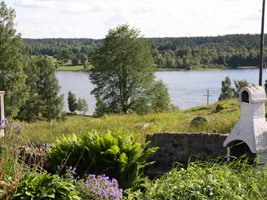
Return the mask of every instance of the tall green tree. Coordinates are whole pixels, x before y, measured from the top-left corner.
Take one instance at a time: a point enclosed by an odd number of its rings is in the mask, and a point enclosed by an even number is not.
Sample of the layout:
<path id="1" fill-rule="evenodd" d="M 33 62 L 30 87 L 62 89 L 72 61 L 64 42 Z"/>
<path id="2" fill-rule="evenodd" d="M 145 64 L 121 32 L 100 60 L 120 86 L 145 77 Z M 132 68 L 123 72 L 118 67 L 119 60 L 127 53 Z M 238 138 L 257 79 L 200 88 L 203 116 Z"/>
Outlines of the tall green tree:
<path id="1" fill-rule="evenodd" d="M 42 114 L 42 116 L 48 120 L 59 118 L 63 109 L 64 106 L 63 95 L 59 96 L 60 88 L 58 80 L 56 76 L 56 70 L 52 62 L 52 59 L 49 58 L 45 56 L 44 57 L 40 57 L 36 59 L 35 64 L 39 71 L 37 75 L 37 81 L 36 81 L 38 93 L 42 96 L 42 100 L 44 101 L 45 105 L 45 110 Z"/>
<path id="2" fill-rule="evenodd" d="M 26 83 L 30 90 L 29 92 L 29 96 L 25 103 L 20 109 L 20 111 L 17 117 L 17 118 L 21 120 L 21 121 L 34 122 L 38 120 L 43 120 L 42 113 L 46 112 L 45 111 L 45 106 L 44 101 L 41 94 L 40 95 L 37 88 L 37 84 L 36 84 L 38 79 L 39 69 L 36 65 L 36 59 L 27 59 L 29 64 L 25 65 L 24 71 L 27 76 Z"/>
<path id="3" fill-rule="evenodd" d="M 234 90 L 235 89 L 231 88 L 231 81 L 229 77 L 227 76 L 223 82 L 222 80 L 222 84 L 221 93 L 219 97 L 219 100 L 228 99 L 230 99 L 234 97 L 233 94 L 234 96 Z"/>
<path id="4" fill-rule="evenodd" d="M 16 33 L 15 24 L 14 20 L 16 16 L 14 9 L 8 8 L 3 0 L 0 5 L 0 90 L 5 92 L 5 96 L 4 100 L 5 106 L 5 115 L 10 118 L 16 116 L 19 111 L 19 108 L 24 104 L 28 97 L 28 88 L 25 82 L 27 76 L 23 71 L 23 67 L 26 63 L 21 53 L 24 48 L 23 40 L 20 33 Z"/>
<path id="5" fill-rule="evenodd" d="M 78 107 L 77 100 L 75 94 L 70 91 L 68 93 L 68 106 L 71 113 L 72 111 L 72 113 L 76 111 Z"/>
<path id="6" fill-rule="evenodd" d="M 154 72 L 155 68 L 150 48 L 147 42 L 140 33 L 139 29 L 130 28 L 128 24 L 118 26 L 114 29 L 110 29 L 105 39 L 103 45 L 95 49 L 91 62 L 94 67 L 88 71 L 88 75 L 91 82 L 95 85 L 95 89 L 91 91 L 91 94 L 102 100 L 107 107 L 109 112 L 122 112 L 126 113 L 128 109 L 131 109 L 141 98 L 147 98 L 148 91 L 153 86 L 155 77 Z"/>

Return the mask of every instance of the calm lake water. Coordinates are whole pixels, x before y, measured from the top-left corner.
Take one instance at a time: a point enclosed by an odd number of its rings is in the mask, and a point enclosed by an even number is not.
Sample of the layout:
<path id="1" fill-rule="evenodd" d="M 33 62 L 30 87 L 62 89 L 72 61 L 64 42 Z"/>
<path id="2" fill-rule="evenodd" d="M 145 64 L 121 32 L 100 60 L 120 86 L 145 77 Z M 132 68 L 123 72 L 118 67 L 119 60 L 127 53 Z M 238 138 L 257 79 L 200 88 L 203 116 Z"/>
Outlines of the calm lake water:
<path id="1" fill-rule="evenodd" d="M 187 109 L 195 106 L 202 105 L 207 105 L 207 96 L 207 88 L 211 96 L 209 98 L 209 104 L 212 104 L 218 101 L 219 96 L 221 92 L 221 82 L 225 79 L 226 75 L 230 77 L 232 83 L 232 87 L 234 87 L 234 80 L 241 80 L 246 79 L 250 84 L 254 83 L 254 84 L 258 85 L 259 79 L 259 69 L 233 69 L 229 70 L 203 71 L 161 71 L 155 73 L 158 79 L 162 79 L 164 83 L 166 83 L 169 88 L 169 93 L 171 97 L 172 103 L 179 106 L 181 110 Z M 67 100 L 68 96 L 68 92 L 71 91 L 75 94 L 77 99 L 80 98 L 85 98 L 89 106 L 89 110 L 87 113 L 88 115 L 92 115 L 94 111 L 94 107 L 96 101 L 94 97 L 90 95 L 91 89 L 92 91 L 94 87 L 90 82 L 86 74 L 82 72 L 66 71 L 57 71 L 57 77 L 59 81 L 59 85 L 61 86 L 60 94 L 64 94 L 65 110 L 69 112 Z M 267 72 L 264 68 L 263 75 L 263 86 L 266 78 L 267 80 Z"/>

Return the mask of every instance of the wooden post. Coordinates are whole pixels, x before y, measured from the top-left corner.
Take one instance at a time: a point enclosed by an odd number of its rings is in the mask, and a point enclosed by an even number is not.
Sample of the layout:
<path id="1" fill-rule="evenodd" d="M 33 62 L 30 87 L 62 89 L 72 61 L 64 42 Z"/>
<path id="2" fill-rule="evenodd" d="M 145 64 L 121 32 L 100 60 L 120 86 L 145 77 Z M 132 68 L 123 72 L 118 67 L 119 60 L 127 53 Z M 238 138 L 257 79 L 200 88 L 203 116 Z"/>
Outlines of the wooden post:
<path id="1" fill-rule="evenodd" d="M 259 85 L 262 86 L 262 73 L 263 69 L 264 51 L 264 25 L 265 9 L 265 0 L 263 0 L 262 13 L 262 18 L 261 33 L 261 39 L 260 54 L 260 66 L 259 81 Z"/>

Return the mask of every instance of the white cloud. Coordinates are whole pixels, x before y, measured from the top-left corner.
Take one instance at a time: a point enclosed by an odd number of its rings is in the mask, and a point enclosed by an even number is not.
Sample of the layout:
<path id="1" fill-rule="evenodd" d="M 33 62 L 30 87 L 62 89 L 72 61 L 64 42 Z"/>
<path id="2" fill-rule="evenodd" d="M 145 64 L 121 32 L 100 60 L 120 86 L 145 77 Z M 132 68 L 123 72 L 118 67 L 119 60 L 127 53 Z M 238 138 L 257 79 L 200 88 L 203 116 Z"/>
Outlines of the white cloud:
<path id="1" fill-rule="evenodd" d="M 77 3 L 68 3 L 70 4 L 66 4 L 63 9 L 62 11 L 64 12 L 73 13 L 79 13 L 86 12 L 93 8 L 94 7 L 87 4 Z"/>
<path id="2" fill-rule="evenodd" d="M 16 10 L 18 26 L 18 31 L 21 32 L 23 37 L 53 37 L 71 37 L 104 38 L 110 28 L 115 28 L 118 24 L 129 23 L 131 27 L 140 28 L 141 32 L 146 37 L 169 37 L 192 36 L 202 36 L 219 35 L 241 33 L 260 33 L 259 29 L 261 16 L 262 0 L 184 0 L 167 0 L 163 1 L 159 0 L 137 0 L 133 1 L 125 0 L 26 0 L 6 0 L 8 6 L 12 7 Z"/>
<path id="3" fill-rule="evenodd" d="M 14 0 L 14 2 L 16 6 L 27 7 L 40 7 L 47 8 L 45 7 L 50 8 L 55 8 L 55 3 L 52 1 L 44 1 L 28 0 Z"/>

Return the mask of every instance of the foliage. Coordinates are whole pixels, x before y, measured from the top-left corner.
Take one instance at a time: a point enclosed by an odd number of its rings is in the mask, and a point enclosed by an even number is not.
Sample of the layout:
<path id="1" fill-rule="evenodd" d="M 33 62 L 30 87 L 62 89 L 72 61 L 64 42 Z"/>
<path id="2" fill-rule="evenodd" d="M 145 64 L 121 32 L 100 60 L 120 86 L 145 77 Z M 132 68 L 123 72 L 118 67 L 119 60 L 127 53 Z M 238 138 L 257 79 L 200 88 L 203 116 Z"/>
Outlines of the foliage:
<path id="1" fill-rule="evenodd" d="M 216 108 L 214 112 L 217 113 L 215 112 L 220 112 L 220 111 L 225 109 L 225 106 L 224 105 L 219 103 L 219 104 L 216 105 Z"/>
<path id="2" fill-rule="evenodd" d="M 225 79 L 225 81 L 222 81 L 222 84 L 221 93 L 219 97 L 219 101 L 225 99 L 229 99 L 233 98 L 233 91 L 234 91 L 231 87 L 231 81 L 229 77 L 227 76 Z"/>
<path id="3" fill-rule="evenodd" d="M 5 137 L 0 138 L 0 198 L 3 199 L 9 199 L 13 193 L 15 193 L 17 189 L 17 184 L 19 183 L 21 176 L 22 170 L 23 172 L 22 164 L 19 164 L 18 159 L 19 161 L 19 156 L 16 152 L 18 151 L 19 145 L 21 145 L 21 140 L 20 133 L 22 128 L 19 124 L 15 127 L 10 123 L 9 123 L 7 119 L 3 119 L 5 120 L 0 121 L 0 129 L 1 131 L 5 130 Z"/>
<path id="4" fill-rule="evenodd" d="M 88 105 L 85 99 L 83 97 L 82 102 L 82 110 L 80 111 L 83 111 L 84 116 L 88 110 L 89 110 Z"/>
<path id="5" fill-rule="evenodd" d="M 74 66 L 79 64 L 79 59 L 76 57 L 75 56 L 72 60 L 72 63 Z"/>
<path id="6" fill-rule="evenodd" d="M 147 187 L 146 193 L 126 191 L 129 195 L 129 199 L 164 199 L 168 200 L 173 199 L 230 199 L 234 200 L 239 199 L 265 199 L 266 191 L 266 182 L 267 171 L 266 166 L 261 172 L 254 166 L 250 166 L 240 160 L 236 160 L 227 165 L 221 165 L 221 163 L 203 162 L 205 163 L 189 163 L 188 169 L 181 168 L 177 168 L 164 175 L 161 179 L 157 179 L 153 184 L 145 186 Z"/>
<path id="7" fill-rule="evenodd" d="M 92 174 L 90 174 L 84 178 L 77 177 L 76 172 L 75 173 L 76 168 L 72 169 L 72 165 L 66 171 L 66 172 L 63 177 L 67 182 L 71 182 L 76 185 L 74 186 L 76 187 L 78 192 L 79 192 L 79 197 L 86 200 L 89 199 L 97 199 L 101 200 L 104 199 L 108 199 L 117 200 L 122 199 L 122 190 L 118 188 L 120 187 L 118 185 L 118 181 L 113 178 L 110 182 L 109 177 L 108 177 L 104 175 L 100 175 L 96 176 Z"/>
<path id="8" fill-rule="evenodd" d="M 59 85 L 58 80 L 56 76 L 56 70 L 53 64 L 51 59 L 46 56 L 45 57 L 41 57 L 36 59 L 35 64 L 39 69 L 39 72 L 37 81 L 36 81 L 38 93 L 42 96 L 42 100 L 44 101 L 45 105 L 45 112 L 42 113 L 42 116 L 48 120 L 59 118 L 61 114 L 61 112 L 64 106 L 63 95 L 58 96 L 61 87 Z"/>
<path id="9" fill-rule="evenodd" d="M 8 8 L 6 4 L 2 1 L 0 5 L 0 60 L 0 91 L 5 91 L 5 96 L 4 100 L 5 106 L 5 113 L 7 117 L 12 118 L 16 116 L 18 112 L 20 107 L 24 104 L 28 96 L 28 88 L 25 83 L 26 77 L 27 77 L 23 71 L 23 66 L 25 65 L 23 57 L 21 53 L 24 47 L 23 41 L 20 33 L 16 34 L 15 23 L 14 21 L 16 16 L 14 9 Z"/>
<path id="10" fill-rule="evenodd" d="M 88 105 L 85 99 L 83 98 L 82 100 L 80 97 L 77 103 L 77 110 L 84 113 L 82 114 L 85 115 L 86 113 L 89 109 L 88 110 Z"/>
<path id="11" fill-rule="evenodd" d="M 52 63 L 51 59 L 46 56 L 42 57 L 32 57 L 31 59 L 27 59 L 28 62 L 24 69 L 25 74 L 29 77 L 26 79 L 26 83 L 30 89 L 29 96 L 27 100 L 24 105 L 20 107 L 20 111 L 17 117 L 20 121 L 34 122 L 38 120 L 46 120 L 57 119 L 61 117 L 61 113 L 64 104 L 63 100 L 63 96 L 58 97 L 58 95 L 60 88 L 58 84 L 58 80 L 56 76 L 56 70 Z"/>
<path id="12" fill-rule="evenodd" d="M 21 179 L 21 181 L 17 186 L 17 194 L 13 195 L 12 199 L 17 200 L 23 199 L 34 200 L 38 199 L 42 200 L 49 199 L 75 200 L 80 200 L 81 198 L 77 196 L 78 192 L 76 190 L 75 186 L 69 182 L 67 182 L 62 179 L 57 175 L 51 175 L 44 172 L 42 173 L 32 172 L 28 172 L 24 173 Z"/>
<path id="13" fill-rule="evenodd" d="M 42 98 L 42 94 L 39 93 L 36 83 L 38 79 L 38 77 L 40 70 L 36 64 L 36 59 L 32 58 L 33 59 L 27 59 L 28 63 L 25 65 L 24 69 L 24 73 L 27 74 L 26 84 L 29 88 L 30 89 L 29 94 L 29 96 L 24 105 L 21 107 L 17 117 L 15 117 L 22 121 L 33 122 L 34 122 L 38 120 L 43 120 L 42 113 L 46 112 L 45 111 L 45 108 L 44 101 Z"/>
<path id="14" fill-rule="evenodd" d="M 48 155 L 49 164 L 48 167 L 52 167 L 56 171 L 63 161 L 65 162 L 64 157 L 66 160 L 66 166 L 77 166 L 77 173 L 81 178 L 84 174 L 89 173 L 98 175 L 105 174 L 112 178 L 117 179 L 121 188 L 138 187 L 148 180 L 144 175 L 144 167 L 151 163 L 146 163 L 146 160 L 155 152 L 157 148 L 152 148 L 145 151 L 142 147 L 141 144 L 135 141 L 133 134 L 129 135 L 124 133 L 120 130 L 112 132 L 106 132 L 98 135 L 96 131 L 88 132 L 78 137 L 75 134 L 64 136 L 57 140 L 54 147 L 52 147 Z"/>
<path id="15" fill-rule="evenodd" d="M 259 65 L 259 61 L 260 51 L 258 47 L 260 46 L 259 34 L 232 34 L 234 35 L 229 35 L 210 37 L 187 37 L 165 38 L 146 38 L 151 49 L 155 66 L 160 70 L 164 70 L 168 69 L 173 70 L 200 70 L 204 68 L 211 69 L 237 68 L 241 66 L 254 67 Z M 30 55 L 43 55 L 58 56 L 63 49 L 67 49 L 77 56 L 81 52 L 86 54 L 89 62 L 92 57 L 92 51 L 98 46 L 103 44 L 103 39 L 95 39 L 75 38 L 71 39 L 57 38 L 55 39 L 23 39 L 26 46 L 24 53 Z M 267 41 L 267 37 L 265 37 L 265 44 Z"/>
<path id="16" fill-rule="evenodd" d="M 234 91 L 234 97 L 237 98 L 239 97 L 239 91 L 244 87 L 249 86 L 249 82 L 248 81 L 244 79 L 245 80 L 234 80 L 235 87 L 236 89 Z"/>
<path id="17" fill-rule="evenodd" d="M 77 102 L 77 110 L 81 112 L 82 110 L 83 105 L 82 104 L 82 99 L 80 97 Z"/>
<path id="18" fill-rule="evenodd" d="M 108 113 L 108 109 L 109 110 L 107 105 L 99 98 L 98 97 L 96 102 L 95 109 L 95 110 L 93 114 L 93 116 L 98 118 L 104 116 L 105 113 Z"/>
<path id="19" fill-rule="evenodd" d="M 219 101 L 225 99 L 238 98 L 239 96 L 239 92 L 243 87 L 248 86 L 249 86 L 249 82 L 248 81 L 244 79 L 245 80 L 234 80 L 235 88 L 231 88 L 231 81 L 229 77 L 227 76 L 225 79 L 225 81 L 222 81 L 222 85 L 220 97 L 219 96 Z"/>
<path id="20" fill-rule="evenodd" d="M 126 24 L 124 25 L 120 25 L 114 29 L 110 29 L 104 41 L 104 45 L 99 47 L 94 51 L 91 64 L 95 67 L 88 71 L 88 75 L 90 80 L 95 86 L 94 90 L 91 91 L 91 94 L 100 99 L 105 103 L 110 111 L 114 113 L 117 112 L 122 112 L 126 113 L 136 101 L 136 100 L 145 96 L 147 91 L 151 86 L 155 78 L 153 60 L 150 50 L 150 48 L 147 43 L 140 34 L 140 30 L 131 28 Z"/>
<path id="21" fill-rule="evenodd" d="M 159 81 L 155 81 L 157 82 L 153 85 L 152 91 L 150 96 L 151 100 L 151 104 L 152 110 L 157 111 L 168 111 L 170 107 L 170 101 L 171 103 L 170 97 L 168 91 L 167 85 L 162 82 L 164 81 L 160 80 Z"/>
<path id="22" fill-rule="evenodd" d="M 68 106 L 71 113 L 72 111 L 72 113 L 76 111 L 78 107 L 77 100 L 75 94 L 70 91 L 68 93 Z"/>

